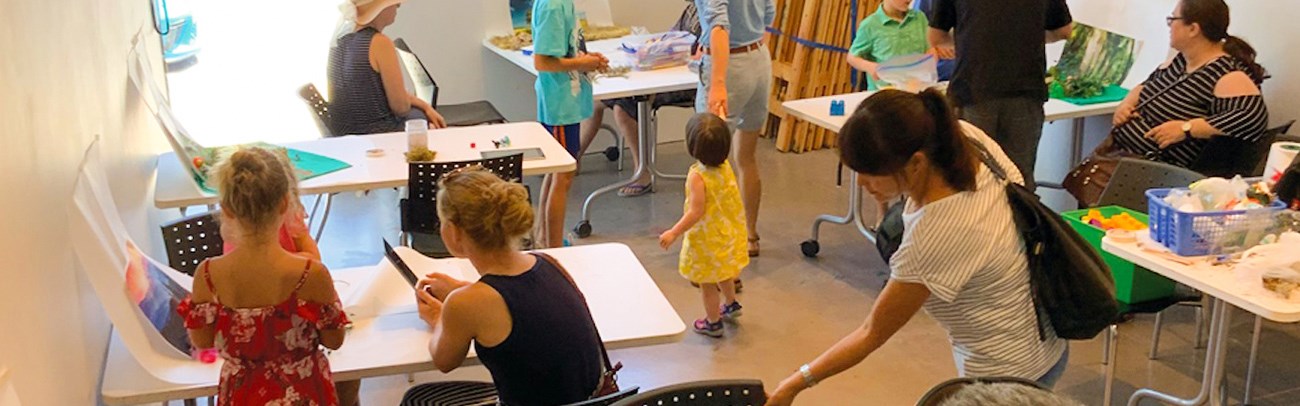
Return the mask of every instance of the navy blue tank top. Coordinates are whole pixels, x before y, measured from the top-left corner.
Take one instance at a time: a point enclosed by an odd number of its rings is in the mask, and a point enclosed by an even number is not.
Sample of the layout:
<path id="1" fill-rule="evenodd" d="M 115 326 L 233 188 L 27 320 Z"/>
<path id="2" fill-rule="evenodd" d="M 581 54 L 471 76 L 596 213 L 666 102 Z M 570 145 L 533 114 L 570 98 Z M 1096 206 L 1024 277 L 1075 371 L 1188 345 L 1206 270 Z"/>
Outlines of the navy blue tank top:
<path id="1" fill-rule="evenodd" d="M 336 135 L 371 134 L 404 131 L 405 122 L 394 114 L 389 104 L 380 74 L 371 67 L 369 53 L 372 39 L 379 32 L 372 28 L 366 28 L 339 38 L 335 47 L 331 49 L 328 72 L 329 84 L 329 107 L 331 114 L 330 130 Z"/>
<path id="2" fill-rule="evenodd" d="M 540 256 L 529 271 L 515 276 L 485 275 L 479 280 L 497 291 L 505 301 L 512 320 L 512 331 L 504 341 L 493 347 L 485 347 L 475 342 L 477 357 L 490 372 L 502 403 L 511 406 L 552 406 L 572 403 L 588 399 L 595 390 L 601 375 L 603 364 L 599 348 L 600 342 L 591 322 L 589 309 L 577 290 L 556 267 Z"/>

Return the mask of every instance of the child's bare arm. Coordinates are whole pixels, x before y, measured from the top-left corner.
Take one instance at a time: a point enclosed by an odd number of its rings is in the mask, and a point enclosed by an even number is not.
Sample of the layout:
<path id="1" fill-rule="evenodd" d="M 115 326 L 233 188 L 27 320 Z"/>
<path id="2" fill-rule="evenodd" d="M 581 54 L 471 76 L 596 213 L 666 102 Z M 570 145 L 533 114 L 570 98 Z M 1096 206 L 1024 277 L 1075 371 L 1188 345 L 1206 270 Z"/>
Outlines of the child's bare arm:
<path id="1" fill-rule="evenodd" d="M 706 193 L 706 189 L 703 181 L 698 174 L 692 172 L 688 175 L 687 182 L 688 187 L 687 192 L 687 208 L 679 222 L 672 228 L 661 235 L 660 238 L 661 247 L 666 248 L 674 243 L 677 238 L 696 224 L 705 215 Z"/>
<path id="2" fill-rule="evenodd" d="M 589 53 L 570 58 L 563 58 L 554 56 L 538 54 L 534 54 L 534 66 L 540 72 L 568 72 L 573 71 L 586 72 L 599 70 L 608 65 L 608 61 L 603 55 L 596 53 Z"/>
<path id="3" fill-rule="evenodd" d="M 302 299 L 311 302 L 325 304 L 334 304 L 339 301 L 332 277 L 327 268 L 319 262 L 313 261 L 311 268 L 308 272 L 308 276 L 301 291 Z M 334 328 L 320 330 L 321 345 L 331 349 L 337 349 L 342 346 L 345 336 L 345 326 Z"/>

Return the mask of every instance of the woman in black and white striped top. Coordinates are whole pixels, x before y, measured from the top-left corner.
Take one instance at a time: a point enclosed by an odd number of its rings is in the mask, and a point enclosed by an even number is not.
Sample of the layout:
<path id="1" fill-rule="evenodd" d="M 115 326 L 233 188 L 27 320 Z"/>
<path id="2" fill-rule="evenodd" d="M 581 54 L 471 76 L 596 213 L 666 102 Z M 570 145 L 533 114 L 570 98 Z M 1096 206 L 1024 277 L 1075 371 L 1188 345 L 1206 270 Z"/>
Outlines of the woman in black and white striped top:
<path id="1" fill-rule="evenodd" d="M 1268 112 L 1258 86 L 1266 76 L 1263 68 L 1255 62 L 1255 50 L 1244 41 L 1227 33 L 1229 10 L 1223 0 L 1183 0 L 1166 22 L 1170 28 L 1171 47 L 1179 52 L 1172 60 L 1157 70 L 1142 84 L 1129 93 L 1114 115 L 1114 147 L 1150 159 L 1187 167 L 1201 159 L 1201 155 L 1217 153 L 1204 150 L 1212 136 L 1229 136 L 1253 143 L 1262 137 L 1268 120 Z"/>
<path id="2" fill-rule="evenodd" d="M 977 159 L 975 143 L 982 144 L 1007 171 L 1008 180 L 1023 184 L 1023 177 L 997 143 L 975 126 L 956 119 L 944 95 L 933 89 L 918 94 L 886 89 L 866 98 L 839 134 L 841 160 L 858 174 L 861 185 L 880 201 L 906 196 L 903 243 L 889 261 L 891 277 L 874 305 L 864 325 L 780 383 L 768 405 L 788 405 L 799 392 L 862 361 L 902 328 L 922 307 L 948 331 L 958 375 L 975 377 L 1012 376 L 1037 381 L 1051 388 L 1067 365 L 1067 342 L 1058 338 L 1047 323 L 1040 338 L 1039 324 L 1031 296 L 1028 266 L 1023 244 L 1014 223 L 1003 183 Z"/>

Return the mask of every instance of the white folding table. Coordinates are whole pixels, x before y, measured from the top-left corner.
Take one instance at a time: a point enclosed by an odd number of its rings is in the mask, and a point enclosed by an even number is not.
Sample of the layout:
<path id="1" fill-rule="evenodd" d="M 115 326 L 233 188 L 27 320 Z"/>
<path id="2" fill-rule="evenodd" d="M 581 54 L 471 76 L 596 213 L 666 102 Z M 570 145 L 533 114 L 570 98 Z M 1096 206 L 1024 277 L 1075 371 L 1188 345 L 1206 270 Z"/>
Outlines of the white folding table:
<path id="1" fill-rule="evenodd" d="M 668 175 L 659 171 L 655 164 L 655 148 L 657 144 L 657 126 L 653 115 L 651 95 L 668 92 L 695 89 L 700 77 L 685 66 L 646 71 L 631 70 L 626 77 L 601 78 L 592 84 L 595 100 L 602 100 L 632 97 L 637 101 L 638 127 L 639 163 L 633 175 L 626 180 L 596 190 L 587 197 L 583 205 L 581 221 L 574 227 L 575 234 L 582 239 L 591 234 L 590 208 L 595 198 L 631 184 L 643 174 L 649 172 L 653 180 L 658 177 L 678 179 L 684 179 L 683 175 Z M 611 66 L 632 66 L 628 54 L 620 49 L 623 42 L 631 43 L 653 35 L 643 35 L 587 42 L 588 51 L 601 53 L 609 59 Z M 534 66 L 532 54 L 526 56 L 523 50 L 514 51 L 498 48 L 485 39 L 482 46 L 534 76 L 538 74 Z"/>
<path id="2" fill-rule="evenodd" d="M 284 146 L 330 157 L 351 164 L 349 168 L 303 181 L 300 185 L 300 194 L 307 195 L 362 191 L 406 186 L 409 170 L 403 154 L 408 149 L 406 133 L 386 133 L 382 134 L 345 136 L 285 144 Z M 577 162 L 539 124 L 531 122 L 501 124 L 428 130 L 428 148 L 437 152 L 435 162 L 449 162 L 482 159 L 480 152 L 496 149 L 492 141 L 508 136 L 511 142 L 508 148 L 516 149 L 536 147 L 542 149 L 545 159 L 524 160 L 523 174 L 527 176 L 574 170 Z M 161 209 L 217 204 L 217 195 L 202 191 L 171 151 L 158 156 L 155 189 L 155 206 Z M 374 148 L 383 149 L 383 155 L 379 157 L 368 157 L 366 151 Z"/>
<path id="3" fill-rule="evenodd" d="M 1240 308 L 1268 320 L 1283 323 L 1300 322 L 1300 304 L 1277 298 L 1248 294 L 1246 289 L 1237 282 L 1233 273 L 1225 267 L 1212 267 L 1207 265 L 1205 260 L 1195 261 L 1189 266 L 1186 261 L 1176 261 L 1167 253 L 1157 253 L 1145 250 L 1136 243 L 1119 243 L 1104 237 L 1102 244 L 1103 250 L 1170 279 L 1189 286 L 1212 298 L 1211 321 L 1201 388 L 1195 398 L 1183 399 L 1149 389 L 1140 389 L 1130 398 L 1129 406 L 1137 405 L 1142 398 L 1150 398 L 1173 404 L 1185 405 L 1220 404 L 1222 398 L 1221 387 L 1218 383 L 1222 381 L 1226 367 L 1225 359 L 1232 307 Z M 1140 231 L 1139 239 L 1146 239 L 1146 231 Z"/>
<path id="4" fill-rule="evenodd" d="M 427 347 L 433 333 L 415 312 L 414 296 L 410 287 L 386 260 L 375 266 L 332 271 L 338 285 L 349 287 L 338 289 L 354 322 L 342 348 L 328 355 L 336 380 L 347 380 L 430 371 L 435 369 Z M 627 245 L 611 243 L 545 250 L 565 266 L 584 293 L 600 333 L 610 349 L 666 344 L 681 341 L 686 326 Z M 190 385 L 172 383 L 155 378 L 135 361 L 114 332 L 106 362 L 101 394 L 106 405 L 129 405 L 213 396 L 217 391 L 219 364 L 212 364 L 211 381 Z M 397 247 L 398 252 L 417 274 L 451 269 L 475 275 L 468 261 L 460 259 L 430 259 L 404 247 Z M 471 348 L 469 363 L 477 363 Z"/>
<path id="5" fill-rule="evenodd" d="M 787 113 L 815 125 L 838 133 L 857 106 L 874 92 L 857 92 L 847 94 L 797 100 L 785 102 L 783 106 Z M 1118 102 L 1114 102 L 1080 106 L 1054 99 L 1050 99 L 1044 104 L 1045 122 L 1068 119 L 1073 119 L 1070 168 L 1077 166 L 1083 155 L 1084 118 L 1097 115 L 1112 114 L 1118 106 Z M 862 199 L 861 191 L 857 184 L 857 174 L 851 172 L 849 198 L 847 214 L 843 216 L 825 215 L 820 216 L 814 221 L 810 239 L 801 243 L 801 251 L 808 257 L 816 256 L 820 250 L 818 239 L 820 224 L 826 222 L 841 225 L 853 223 L 866 238 L 874 242 L 874 231 L 858 213 Z M 846 114 L 838 116 L 830 115 L 830 101 L 844 101 Z M 1039 182 L 1041 186 L 1048 182 Z"/>

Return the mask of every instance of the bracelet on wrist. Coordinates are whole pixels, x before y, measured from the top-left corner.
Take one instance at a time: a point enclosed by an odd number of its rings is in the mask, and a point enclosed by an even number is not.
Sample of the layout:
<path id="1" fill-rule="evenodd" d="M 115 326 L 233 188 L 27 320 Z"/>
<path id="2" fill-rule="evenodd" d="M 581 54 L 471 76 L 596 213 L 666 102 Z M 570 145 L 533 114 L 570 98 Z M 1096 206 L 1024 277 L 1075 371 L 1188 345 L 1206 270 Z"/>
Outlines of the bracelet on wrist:
<path id="1" fill-rule="evenodd" d="M 811 372 L 811 368 L 809 364 L 803 364 L 798 370 L 803 379 L 804 384 L 808 388 L 812 388 L 818 383 L 817 379 L 813 376 Z"/>

